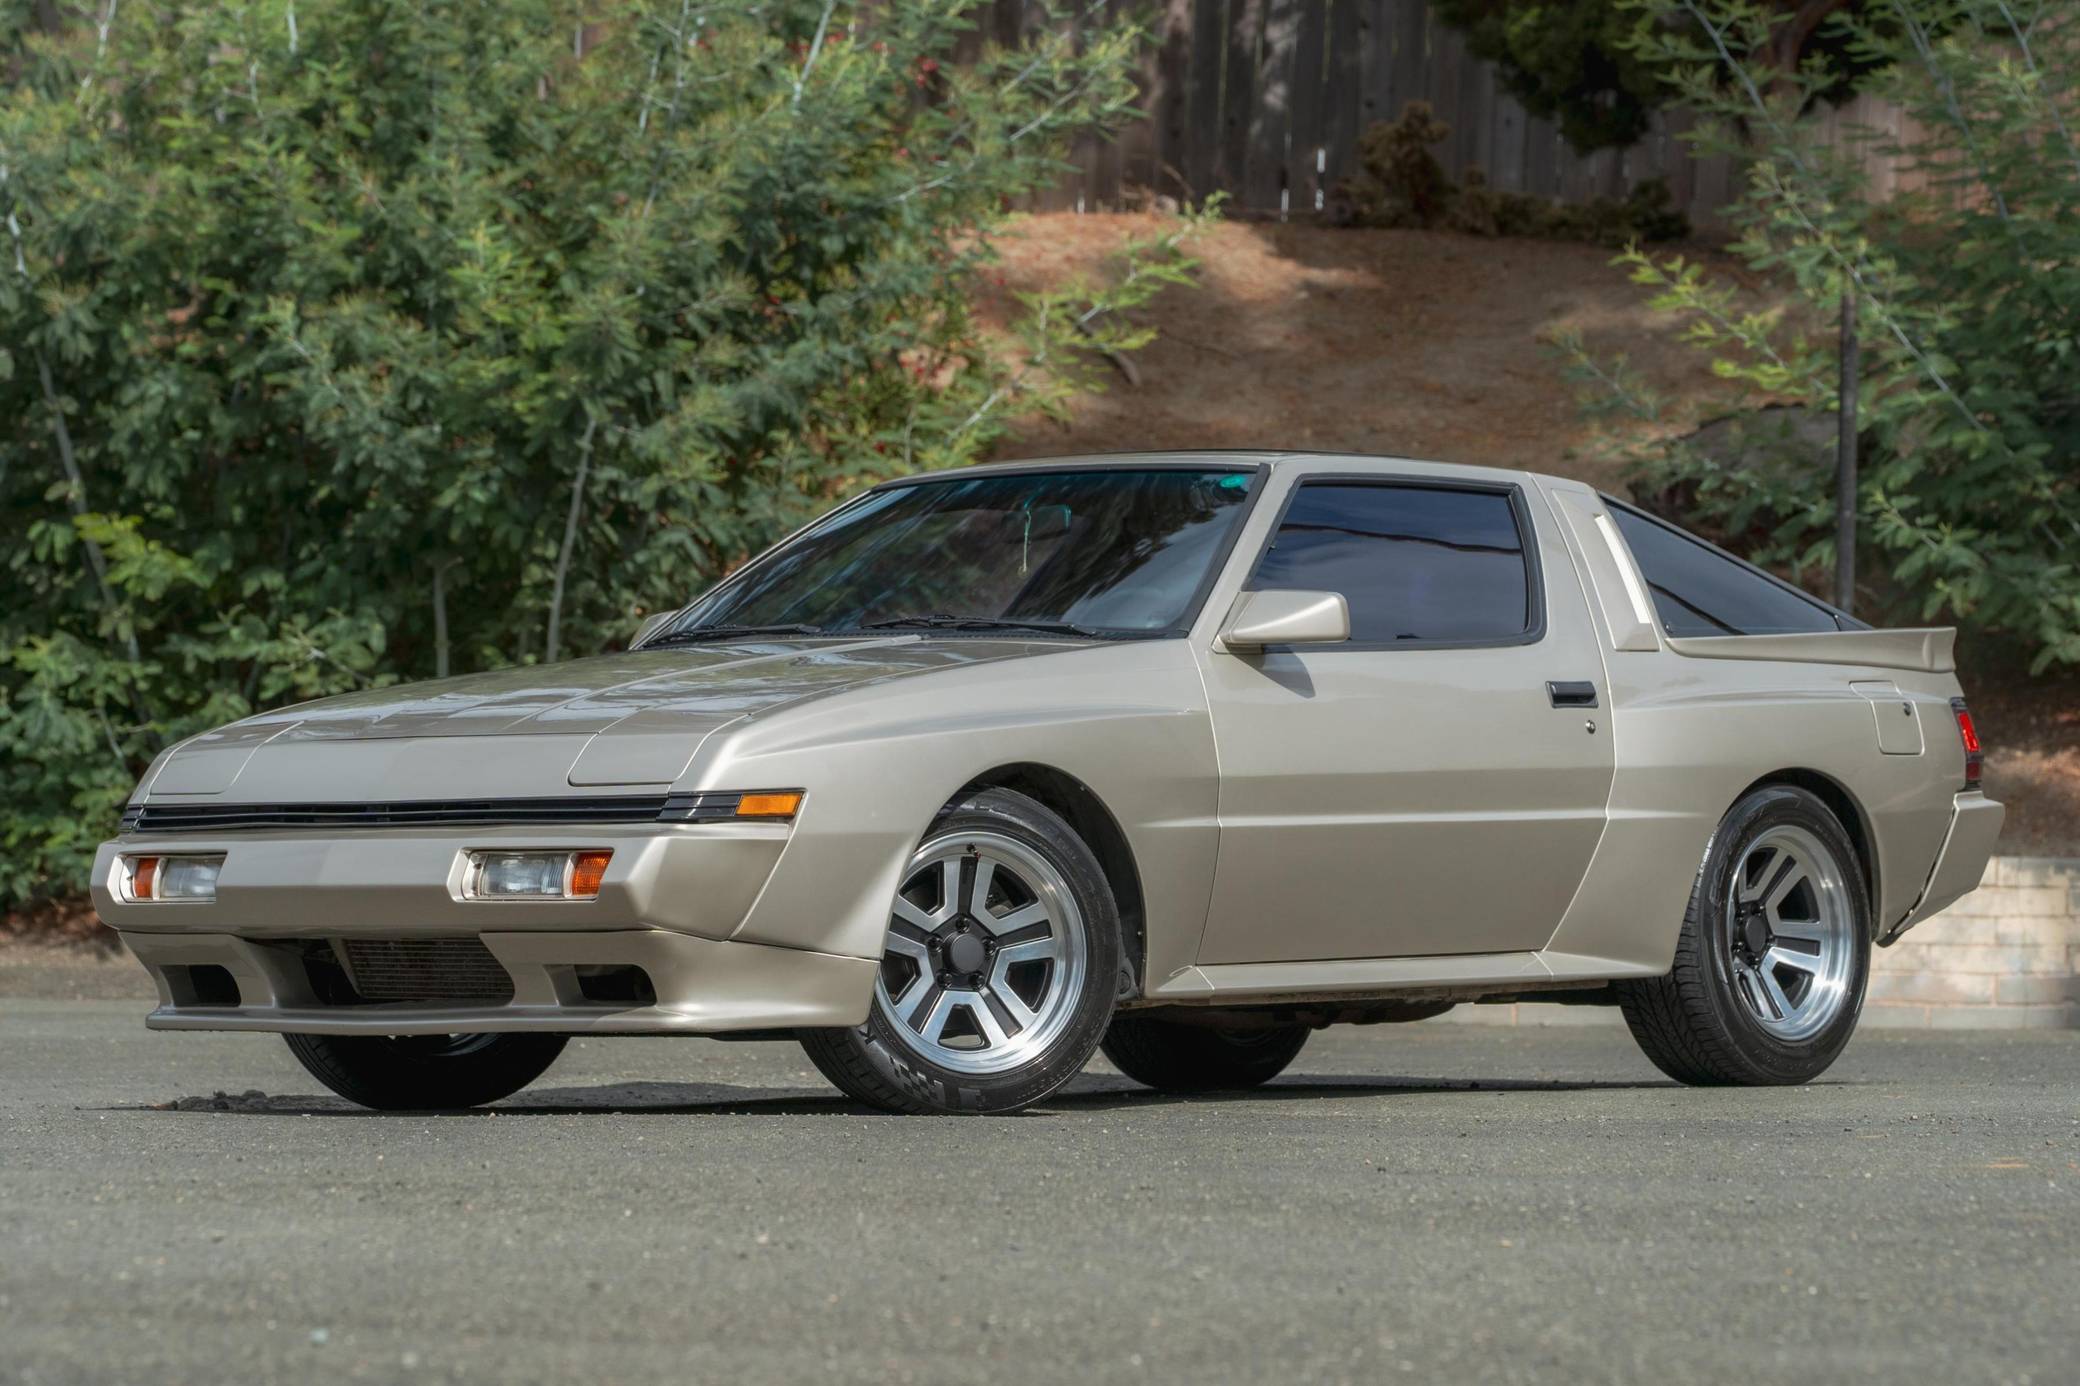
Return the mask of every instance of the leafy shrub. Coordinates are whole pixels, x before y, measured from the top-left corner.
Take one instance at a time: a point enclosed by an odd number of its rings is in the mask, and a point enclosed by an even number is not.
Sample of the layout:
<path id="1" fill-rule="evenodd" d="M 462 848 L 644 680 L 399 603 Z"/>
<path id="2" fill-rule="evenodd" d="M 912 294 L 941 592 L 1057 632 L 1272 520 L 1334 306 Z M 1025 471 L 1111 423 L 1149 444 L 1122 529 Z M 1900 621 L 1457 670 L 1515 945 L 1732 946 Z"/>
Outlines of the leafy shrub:
<path id="1" fill-rule="evenodd" d="M 1358 152 L 1361 172 L 1354 176 L 1343 191 L 1354 212 L 1352 219 L 1362 225 L 1429 227 L 1444 220 L 1453 198 L 1453 185 L 1429 149 L 1449 136 L 1451 127 L 1436 119 L 1428 101 L 1409 101 L 1396 121 L 1372 123 L 1360 136 Z"/>
<path id="2" fill-rule="evenodd" d="M 1569 204 L 1491 187 L 1479 166 L 1468 168 L 1463 185 L 1455 187 L 1429 149 L 1449 136 L 1450 127 L 1437 120 L 1428 102 L 1410 101 L 1395 122 L 1375 122 L 1359 139 L 1360 172 L 1340 181 L 1334 190 L 1337 220 L 1347 224 L 1377 227 L 1445 228 L 1481 236 L 1511 236 L 1584 241 L 1611 246 L 1685 238 L 1691 230 L 1662 179 L 1645 180 L 1624 199 L 1596 198 L 1586 203 Z"/>
<path id="3" fill-rule="evenodd" d="M 1756 311 L 1696 263 L 1630 252 L 1620 259 L 1660 308 L 1680 316 L 1731 392 L 1725 407 L 1749 411 L 1771 403 L 1830 413 L 1838 406 L 1837 315 L 1845 288 L 1855 292 L 1860 326 L 1859 509 L 1873 613 L 1904 620 L 1948 619 L 2019 642 L 2037 667 L 2080 663 L 2080 346 L 2080 20 L 2072 7 L 1998 0 L 1899 0 L 1882 29 L 1845 16 L 1834 22 L 1875 71 L 1866 87 L 1904 109 L 1906 139 L 1870 131 L 1864 142 L 1832 148 L 1795 116 L 1817 74 L 1771 88 L 1756 53 L 1768 42 L 1768 9 L 1745 0 L 1651 3 L 1671 23 L 1647 29 L 1686 100 L 1705 115 L 1700 144 L 1739 152 L 1748 163 L 1734 252 L 1787 298 L 1782 306 Z M 1720 531 L 1754 536 L 1759 559 L 1812 572 L 1833 566 L 1834 447 L 1761 448 L 1735 460 L 1690 446 L 1628 445 L 1639 488 L 1685 495 L 1695 520 Z M 1658 406 L 1611 367 L 1588 361 L 1575 345 L 1576 375 L 1625 412 L 1651 418 Z M 1909 189 L 1885 202 L 1873 197 L 1864 172 L 1869 143 L 1903 164 Z M 1684 39 L 1676 19 L 1699 21 Z"/>
<path id="4" fill-rule="evenodd" d="M 1056 176 L 1070 135 L 1119 121 L 1133 97 L 1134 28 L 1056 32 L 954 66 L 965 0 L 914 0 L 892 6 L 799 0 L 717 9 L 671 0 L 479 0 L 432 8 L 356 0 L 288 0 L 117 10 L 47 33 L 13 0 L 0 50 L 0 566 L 0 902 L 74 884 L 134 778 L 159 747 L 253 709 L 361 686 L 606 649 L 840 493 L 884 475 L 982 457 L 1012 414 L 1051 407 L 1090 382 L 1090 352 L 1131 349 L 1139 336 L 1115 314 L 1182 273 L 1181 227 L 1143 246 L 1117 282 L 1041 299 L 1011 343 L 986 350 L 967 311 L 967 291 L 1007 205 Z"/>
<path id="5" fill-rule="evenodd" d="M 1464 32 L 1470 53 L 1495 63 L 1503 86 L 1533 114 L 1553 120 L 1577 152 L 1628 145 L 1647 133 L 1653 112 L 1672 104 L 1663 52 L 1641 49 L 1636 37 L 1650 18 L 1634 5 L 1558 0 L 1430 0 L 1437 19 Z M 1852 6 L 1880 23 L 1886 19 L 1884 0 L 1772 0 L 1767 8 L 1770 43 L 1760 57 L 1772 71 L 1792 72 L 1804 64 L 1817 64 L 1825 75 L 1817 91 L 1833 101 L 1847 96 L 1854 78 L 1868 70 L 1870 58 L 1840 34 L 1819 22 L 1832 11 Z M 1695 29 L 1693 17 L 1662 8 L 1651 15 L 1659 23 Z"/>

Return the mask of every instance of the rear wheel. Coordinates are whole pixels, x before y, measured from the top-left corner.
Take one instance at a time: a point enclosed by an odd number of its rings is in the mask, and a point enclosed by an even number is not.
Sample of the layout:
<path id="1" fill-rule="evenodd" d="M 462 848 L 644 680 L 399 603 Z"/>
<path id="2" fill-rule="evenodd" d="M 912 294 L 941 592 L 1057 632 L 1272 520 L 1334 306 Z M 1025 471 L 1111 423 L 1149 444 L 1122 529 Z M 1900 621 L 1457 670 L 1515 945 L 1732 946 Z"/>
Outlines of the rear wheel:
<path id="1" fill-rule="evenodd" d="M 308 1071 L 333 1092 L 357 1105 L 384 1110 L 432 1110 L 465 1108 L 492 1102 L 518 1091 L 545 1072 L 566 1045 L 567 1036 L 524 1033 L 411 1036 L 284 1034 L 289 1049 Z"/>
<path id="2" fill-rule="evenodd" d="M 1104 1055 L 1129 1078 L 1157 1090 L 1186 1092 L 1248 1089 L 1263 1084 L 1280 1074 L 1298 1055 L 1312 1031 L 1302 1024 L 1230 1029 L 1125 1014 L 1115 1017 L 1102 1044 Z"/>
<path id="3" fill-rule="evenodd" d="M 810 1058 L 833 1083 L 857 1099 L 888 1110 L 918 1113 L 1013 1111 L 1042 1100 L 1080 1070 L 1105 1029 L 1119 973 L 1120 931 L 1116 905 L 1095 856 L 1067 824 L 1037 801 L 1011 791 L 987 789 L 942 812 L 913 855 L 894 903 L 870 1015 L 863 1026 L 803 1031 L 800 1038 Z"/>
<path id="4" fill-rule="evenodd" d="M 1860 1014 L 1872 949 L 1871 909 L 1856 853 L 1839 821 L 1819 798 L 1793 786 L 1772 786 L 1751 793 L 1734 806 L 1715 833 L 1696 881 L 1670 975 L 1618 986 L 1624 1017 L 1649 1059 L 1681 1082 L 1706 1085 L 1802 1084 L 1826 1070 L 1847 1043 Z"/>

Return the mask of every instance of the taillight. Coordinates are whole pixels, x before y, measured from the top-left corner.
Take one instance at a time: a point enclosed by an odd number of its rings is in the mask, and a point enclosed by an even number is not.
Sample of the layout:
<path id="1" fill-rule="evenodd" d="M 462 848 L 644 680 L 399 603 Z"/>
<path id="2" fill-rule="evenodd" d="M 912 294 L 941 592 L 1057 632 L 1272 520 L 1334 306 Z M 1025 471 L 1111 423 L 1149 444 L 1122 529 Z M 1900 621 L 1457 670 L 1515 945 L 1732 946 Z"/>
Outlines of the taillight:
<path id="1" fill-rule="evenodd" d="M 1950 701 L 1965 755 L 1965 789 L 1980 789 L 1983 756 L 1981 744 L 1976 732 L 1974 721 L 1964 698 L 1955 696 Z"/>

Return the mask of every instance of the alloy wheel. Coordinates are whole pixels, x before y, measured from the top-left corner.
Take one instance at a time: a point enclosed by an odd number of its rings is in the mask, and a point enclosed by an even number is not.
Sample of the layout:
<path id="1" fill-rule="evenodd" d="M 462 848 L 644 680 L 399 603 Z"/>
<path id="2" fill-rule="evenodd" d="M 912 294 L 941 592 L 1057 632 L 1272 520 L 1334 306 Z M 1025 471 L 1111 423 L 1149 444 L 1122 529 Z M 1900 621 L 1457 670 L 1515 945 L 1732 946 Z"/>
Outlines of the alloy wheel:
<path id="1" fill-rule="evenodd" d="M 1751 843 L 1729 883 L 1725 902 L 1728 958 L 1733 989 L 1752 1019 L 1769 1035 L 1783 1042 L 1803 1041 L 1829 1028 L 1849 1002 L 1849 985 L 1857 954 L 1854 936 L 1856 920 L 1841 864 L 1816 835 L 1801 826 L 1781 825 L 1769 828 Z"/>
<path id="2" fill-rule="evenodd" d="M 904 1045 L 937 1067 L 967 1074 L 994 1073 L 1015 1067 L 1044 1051 L 1070 1022 L 1083 987 L 1086 952 L 1084 923 L 1064 873 L 1039 852 L 1010 836 L 985 832 L 966 832 L 929 840 L 914 854 L 894 904 L 876 991 L 876 1004 Z"/>

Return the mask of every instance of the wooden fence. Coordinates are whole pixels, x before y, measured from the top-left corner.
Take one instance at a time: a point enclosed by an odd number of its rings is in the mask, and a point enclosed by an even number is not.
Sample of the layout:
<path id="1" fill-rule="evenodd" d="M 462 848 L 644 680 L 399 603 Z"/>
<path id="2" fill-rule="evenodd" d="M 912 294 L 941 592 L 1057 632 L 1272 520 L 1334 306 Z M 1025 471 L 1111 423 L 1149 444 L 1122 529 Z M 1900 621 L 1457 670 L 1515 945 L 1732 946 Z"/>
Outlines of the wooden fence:
<path id="1" fill-rule="evenodd" d="M 1452 131 L 1435 153 L 1454 179 L 1478 165 L 1495 187 L 1567 201 L 1623 195 L 1642 180 L 1666 179 L 1677 207 L 1705 226 L 1736 193 L 1734 171 L 1724 157 L 1697 159 L 1677 136 L 1689 120 L 1682 113 L 1657 115 L 1647 136 L 1625 149 L 1577 155 L 1550 121 L 1533 117 L 1500 86 L 1494 66 L 1467 53 L 1463 36 L 1434 17 L 1424 0 L 1163 0 L 1158 48 L 1144 75 L 1143 117 L 1112 142 L 1085 140 L 1073 153 L 1078 172 L 1039 204 L 1047 208 L 1102 208 L 1120 206 L 1134 189 L 1193 199 L 1224 189 L 1236 211 L 1304 217 L 1323 209 L 1330 187 L 1355 168 L 1358 137 L 1372 122 L 1396 118 L 1409 100 L 1427 100 Z M 1897 129 L 1898 112 L 1860 97 L 1848 106 L 1815 114 L 1830 139 L 1843 139 L 1857 126 Z M 982 11 L 981 33 L 1011 43 L 1037 15 L 1023 0 L 992 0 Z M 1896 177 L 1882 155 L 1866 154 L 1874 193 L 1885 194 Z M 1140 9 L 1126 0 L 1097 0 L 1096 12 Z"/>

